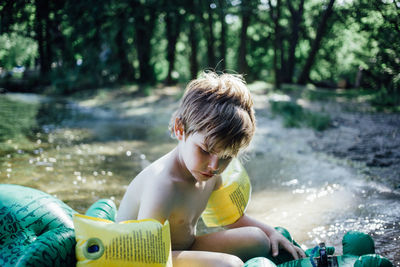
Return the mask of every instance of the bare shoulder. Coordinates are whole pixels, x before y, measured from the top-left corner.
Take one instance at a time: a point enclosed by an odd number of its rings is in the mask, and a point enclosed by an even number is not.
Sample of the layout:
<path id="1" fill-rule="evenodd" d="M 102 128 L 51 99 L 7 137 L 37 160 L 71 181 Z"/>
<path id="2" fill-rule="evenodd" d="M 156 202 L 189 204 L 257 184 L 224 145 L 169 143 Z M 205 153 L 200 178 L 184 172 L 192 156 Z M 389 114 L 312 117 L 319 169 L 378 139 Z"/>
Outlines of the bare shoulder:
<path id="1" fill-rule="evenodd" d="M 137 180 L 138 178 L 138 187 L 140 191 L 140 206 L 138 214 L 138 219 L 152 218 L 161 221 L 165 221 L 170 215 L 172 209 L 174 208 L 177 189 L 178 188 L 175 180 L 171 173 L 169 166 L 167 163 L 167 158 L 161 158 L 150 165 L 138 175 Z"/>
<path id="2" fill-rule="evenodd" d="M 162 157 L 151 164 L 139 173 L 130 183 L 121 201 L 117 215 L 117 221 L 140 219 L 140 216 L 144 215 L 139 213 L 144 210 L 142 209 L 143 204 L 148 210 L 148 206 L 159 204 L 154 201 L 164 201 L 169 198 L 168 193 L 171 189 L 171 185 L 168 181 L 168 173 L 164 157 Z"/>

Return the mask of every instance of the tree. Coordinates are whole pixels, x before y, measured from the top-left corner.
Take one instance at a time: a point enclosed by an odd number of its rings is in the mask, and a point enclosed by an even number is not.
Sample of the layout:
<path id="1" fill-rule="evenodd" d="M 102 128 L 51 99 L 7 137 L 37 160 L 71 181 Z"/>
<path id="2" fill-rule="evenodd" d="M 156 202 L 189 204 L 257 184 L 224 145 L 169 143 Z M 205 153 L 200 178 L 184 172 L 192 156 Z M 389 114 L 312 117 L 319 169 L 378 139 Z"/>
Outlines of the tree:
<path id="1" fill-rule="evenodd" d="M 139 71 L 140 75 L 139 82 L 142 83 L 151 83 L 155 81 L 154 71 L 153 67 L 150 62 L 152 49 L 151 40 L 154 31 L 156 19 L 158 14 L 157 6 L 157 2 L 149 1 L 143 3 L 139 0 L 136 0 L 131 2 L 131 7 L 135 21 L 135 41 L 137 53 L 139 64 Z"/>
<path id="2" fill-rule="evenodd" d="M 208 67 L 214 68 L 216 64 L 215 47 L 214 24 L 213 13 L 214 15 L 214 8 L 210 7 L 215 4 L 209 1 L 200 1 L 200 11 L 201 9 L 200 19 L 203 26 L 207 49 L 207 59 Z"/>
<path id="3" fill-rule="evenodd" d="M 0 67 L 8 70 L 18 65 L 21 66 L 25 66 L 28 68 L 34 66 L 35 59 L 37 56 L 37 41 L 35 40 L 35 36 L 33 28 L 34 22 L 34 3 L 26 3 L 25 1 L 17 0 L 5 0 L 0 2 Z"/>
<path id="4" fill-rule="evenodd" d="M 198 48 L 199 36 L 198 32 L 200 31 L 199 22 L 201 14 L 198 13 L 199 8 L 199 4 L 197 0 L 194 0 L 193 2 L 186 6 L 187 10 L 188 10 L 189 16 L 187 16 L 187 19 L 189 27 L 189 31 L 188 36 L 190 47 L 190 54 L 189 58 L 190 70 L 191 79 L 196 79 L 199 70 L 198 57 Z"/>
<path id="5" fill-rule="evenodd" d="M 293 1 L 287 0 L 286 2 L 289 9 L 291 15 L 290 19 L 290 23 L 291 33 L 289 39 L 289 46 L 287 54 L 288 56 L 287 58 L 286 71 L 283 75 L 283 82 L 288 83 L 292 83 L 293 81 L 294 71 L 296 63 L 296 58 L 295 53 L 299 38 L 300 27 L 301 25 L 304 8 L 304 0 L 300 0 L 297 10 L 293 5 Z"/>
<path id="6" fill-rule="evenodd" d="M 327 28 L 328 19 L 329 19 L 333 12 L 333 7 L 335 0 L 329 0 L 329 2 L 327 6 L 322 15 L 322 17 L 317 29 L 316 36 L 312 44 L 311 49 L 308 55 L 306 62 L 298 79 L 298 83 L 300 84 L 304 84 L 308 82 L 311 69 L 314 63 L 315 58 L 319 49 L 320 48 L 322 39 L 324 35 L 328 29 Z"/>
<path id="7" fill-rule="evenodd" d="M 67 88 L 61 92 L 71 92 L 80 88 L 91 88 L 119 82 L 129 82 L 150 83 L 164 81 L 170 85 L 177 59 L 185 69 L 179 72 L 194 79 L 201 68 L 209 67 L 224 70 L 228 66 L 247 75 L 247 79 L 270 79 L 272 73 L 276 89 L 283 83 L 297 82 L 302 84 L 310 82 L 335 86 L 342 79 L 353 81 L 359 69 L 362 74 L 358 80 L 361 87 L 370 87 L 383 91 L 400 93 L 400 71 L 400 4 L 399 0 L 383 1 L 354 0 L 350 3 L 342 2 L 336 6 L 334 0 L 325 0 L 322 5 L 317 1 L 293 0 L 254 0 L 242 1 L 220 0 L 195 1 L 172 0 L 104 0 L 100 6 L 95 0 L 82 1 L 16 0 L 2 0 L 0 6 L 0 68 L 9 70 L 19 63 L 28 66 L 38 65 L 42 73 L 57 88 Z M 29 49 L 24 49 L 24 45 L 29 43 Z M 177 56 L 184 51 L 184 57 Z M 38 79 L 43 83 L 46 79 Z"/>
<path id="8" fill-rule="evenodd" d="M 165 81 L 166 84 L 172 84 L 172 72 L 174 69 L 175 58 L 176 54 L 175 51 L 178 38 L 181 30 L 181 26 L 183 18 L 182 14 L 180 12 L 181 7 L 181 3 L 177 0 L 170 0 L 165 2 L 166 6 L 165 6 L 164 10 L 166 10 L 166 35 L 168 44 L 167 46 L 167 50 L 168 72 L 167 77 Z"/>
<path id="9" fill-rule="evenodd" d="M 271 0 L 268 0 L 270 15 L 273 22 L 274 28 L 274 40 L 273 44 L 274 50 L 273 67 L 275 76 L 275 87 L 279 89 L 281 86 L 281 72 L 284 66 L 284 62 L 283 49 L 281 34 L 281 27 L 279 22 L 281 15 L 281 0 L 277 0 L 276 6 L 273 5 Z"/>
<path id="10" fill-rule="evenodd" d="M 375 1 L 357 0 L 354 6 L 353 12 L 357 21 L 360 25 L 362 31 L 368 33 L 369 41 L 364 49 L 365 53 L 366 61 L 363 72 L 364 72 L 362 83 L 367 86 L 392 94 L 400 95 L 400 5 L 399 0 L 389 1 Z"/>
<path id="11" fill-rule="evenodd" d="M 46 77 L 50 71 L 52 61 L 51 40 L 49 28 L 50 28 L 50 20 L 49 16 L 50 12 L 49 0 L 35 0 L 35 11 L 36 9 L 35 18 L 35 27 L 36 39 L 38 43 L 39 58 L 40 70 L 42 77 Z"/>
<path id="12" fill-rule="evenodd" d="M 122 82 L 127 81 L 134 81 L 134 77 L 135 71 L 132 62 L 129 61 L 128 54 L 128 46 L 126 41 L 127 39 L 126 34 L 127 30 L 126 28 L 129 24 L 126 11 L 129 7 L 124 2 L 120 2 L 120 3 L 116 8 L 116 21 L 117 31 L 115 35 L 115 44 L 117 52 L 116 53 L 116 60 L 119 66 L 119 71 L 118 80 Z"/>
<path id="13" fill-rule="evenodd" d="M 240 40 L 238 55 L 238 72 L 244 74 L 248 72 L 248 64 L 246 59 L 247 51 L 247 42 L 248 38 L 247 34 L 248 28 L 250 24 L 250 20 L 252 13 L 252 8 L 251 1 L 243 1 L 240 7 L 241 23 L 241 24 L 239 40 Z"/>
<path id="14" fill-rule="evenodd" d="M 226 68 L 227 52 L 226 38 L 227 34 L 227 26 L 225 18 L 226 16 L 226 11 L 227 7 L 226 0 L 218 0 L 218 2 L 219 20 L 221 25 L 220 40 L 219 50 L 220 54 L 220 62 L 218 63 L 218 67 L 223 70 L 227 69 Z"/>

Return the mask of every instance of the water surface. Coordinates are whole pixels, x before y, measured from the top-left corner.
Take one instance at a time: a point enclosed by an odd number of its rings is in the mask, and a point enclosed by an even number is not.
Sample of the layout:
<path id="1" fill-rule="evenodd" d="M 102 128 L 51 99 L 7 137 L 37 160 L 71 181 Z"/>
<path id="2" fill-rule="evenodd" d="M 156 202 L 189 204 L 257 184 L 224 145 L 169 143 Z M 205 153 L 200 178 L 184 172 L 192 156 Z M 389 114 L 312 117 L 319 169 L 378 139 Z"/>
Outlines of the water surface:
<path id="1" fill-rule="evenodd" d="M 147 165 L 173 148 L 176 143 L 170 136 L 168 129 L 169 118 L 177 104 L 176 97 L 171 95 L 153 96 L 133 101 L 121 101 L 109 106 L 91 100 L 76 102 L 64 99 L 47 99 L 32 95 L 8 95 L 15 100 L 37 103 L 37 126 L 29 138 L 30 146 L 17 139 L 4 140 L 4 144 L 7 148 L 0 158 L 0 183 L 11 183 L 34 187 L 56 196 L 79 212 L 84 213 L 89 206 L 100 198 L 112 198 L 118 205 L 130 181 Z M 251 178 L 253 187 L 252 200 L 247 210 L 248 214 L 270 225 L 286 227 L 303 247 L 312 247 L 322 241 L 337 248 L 337 253 L 341 254 L 341 238 L 347 230 L 359 230 L 373 235 L 376 242 L 377 252 L 400 264 L 400 197 L 398 193 L 382 185 L 371 183 L 354 164 L 312 151 L 308 143 L 314 137 L 311 129 L 284 129 L 280 120 L 269 116 L 265 105 L 268 101 L 261 96 L 256 96 L 258 128 L 244 163 Z M 207 231 L 201 227 L 200 232 Z"/>

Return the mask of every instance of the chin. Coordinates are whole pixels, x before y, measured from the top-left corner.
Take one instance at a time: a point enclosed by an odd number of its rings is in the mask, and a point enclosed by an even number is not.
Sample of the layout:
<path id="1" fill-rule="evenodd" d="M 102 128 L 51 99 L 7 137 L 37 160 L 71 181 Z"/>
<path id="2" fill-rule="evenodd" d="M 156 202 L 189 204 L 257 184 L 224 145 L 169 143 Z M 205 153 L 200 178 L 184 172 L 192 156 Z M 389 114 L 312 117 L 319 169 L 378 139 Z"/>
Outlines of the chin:
<path id="1" fill-rule="evenodd" d="M 208 176 L 200 175 L 197 177 L 195 177 L 197 181 L 207 181 L 213 178 L 215 176 Z"/>

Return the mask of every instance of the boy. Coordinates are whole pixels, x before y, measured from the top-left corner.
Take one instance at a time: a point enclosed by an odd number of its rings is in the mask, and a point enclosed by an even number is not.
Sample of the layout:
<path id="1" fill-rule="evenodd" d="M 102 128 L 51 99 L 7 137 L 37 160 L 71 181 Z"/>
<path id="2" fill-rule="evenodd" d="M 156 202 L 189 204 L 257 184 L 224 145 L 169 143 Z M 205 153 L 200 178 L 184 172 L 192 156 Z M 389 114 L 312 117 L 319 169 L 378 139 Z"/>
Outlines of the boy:
<path id="1" fill-rule="evenodd" d="M 196 224 L 205 208 L 211 193 L 222 185 L 221 174 L 234 157 L 238 155 L 239 151 L 249 144 L 255 131 L 255 119 L 252 98 L 242 78 L 238 75 L 224 74 L 220 75 L 210 72 L 189 83 L 178 109 L 172 117 L 170 125 L 171 131 L 179 141 L 177 147 L 144 169 L 130 184 L 121 202 L 116 221 L 151 218 L 163 222 L 169 219 L 174 266 L 242 266 L 243 262 L 253 257 L 272 255 L 277 257 L 279 248 L 286 249 L 295 259 L 306 256 L 301 249 L 292 245 L 289 241 L 271 227 L 255 220 L 245 214 L 223 231 L 199 236 L 195 236 Z"/>

